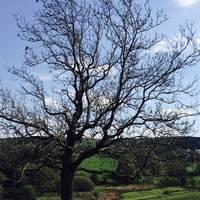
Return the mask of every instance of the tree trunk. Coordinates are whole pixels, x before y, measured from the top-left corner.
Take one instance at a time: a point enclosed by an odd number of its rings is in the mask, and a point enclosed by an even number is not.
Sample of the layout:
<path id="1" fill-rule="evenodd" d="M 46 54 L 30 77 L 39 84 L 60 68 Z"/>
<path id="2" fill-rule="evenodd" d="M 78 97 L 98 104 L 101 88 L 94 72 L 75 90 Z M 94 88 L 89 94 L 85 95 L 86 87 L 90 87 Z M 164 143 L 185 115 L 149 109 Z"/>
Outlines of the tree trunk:
<path id="1" fill-rule="evenodd" d="M 71 166 L 71 165 L 67 160 L 65 163 L 64 161 L 63 167 L 61 173 L 61 200 L 73 200 L 73 181 L 74 171 Z"/>

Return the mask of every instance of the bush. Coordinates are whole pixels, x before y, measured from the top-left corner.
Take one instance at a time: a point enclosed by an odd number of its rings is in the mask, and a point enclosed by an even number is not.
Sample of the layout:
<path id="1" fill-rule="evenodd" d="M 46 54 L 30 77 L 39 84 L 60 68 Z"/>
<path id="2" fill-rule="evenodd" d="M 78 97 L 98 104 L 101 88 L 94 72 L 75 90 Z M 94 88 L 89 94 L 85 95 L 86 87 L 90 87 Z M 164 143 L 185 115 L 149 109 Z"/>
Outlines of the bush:
<path id="1" fill-rule="evenodd" d="M 111 179 L 111 175 L 108 173 L 104 173 L 102 176 L 103 182 L 104 184 L 109 183 Z"/>
<path id="2" fill-rule="evenodd" d="M 96 184 L 94 185 L 99 185 L 101 181 L 101 178 L 97 175 L 99 174 L 93 173 L 91 176 L 91 180 Z"/>
<path id="3" fill-rule="evenodd" d="M 59 184 L 60 180 L 60 176 L 59 176 L 58 172 L 57 172 L 50 168 L 46 167 L 44 167 L 38 171 L 27 174 L 27 178 L 26 182 L 29 184 L 33 185 L 37 192 L 38 193 L 45 193 L 54 192 L 58 192 Z"/>
<path id="4" fill-rule="evenodd" d="M 152 184 L 153 182 L 153 178 L 149 176 L 144 177 L 146 176 L 142 176 L 138 181 L 139 184 Z"/>
<path id="5" fill-rule="evenodd" d="M 170 177 L 166 176 L 168 177 L 164 177 L 160 179 L 160 183 L 158 183 L 162 186 L 178 186 L 182 185 L 181 179 L 180 178 Z"/>
<path id="6" fill-rule="evenodd" d="M 187 186 L 192 187 L 192 188 L 197 186 L 197 183 L 195 178 L 190 178 L 189 180 L 188 178 L 187 185 Z"/>
<path id="7" fill-rule="evenodd" d="M 166 190 L 163 192 L 163 195 L 169 195 L 170 193 L 170 191 Z"/>
<path id="8" fill-rule="evenodd" d="M 100 174 L 93 173 L 91 176 L 91 179 L 95 185 L 104 185 L 108 184 L 113 183 L 113 179 L 112 174 L 108 173 L 104 173 Z"/>
<path id="9" fill-rule="evenodd" d="M 93 175 L 91 173 L 83 171 L 77 171 L 75 175 L 76 176 L 84 176 L 89 178 Z"/>
<path id="10" fill-rule="evenodd" d="M 5 178 L 4 174 L 0 173 L 0 182 L 4 182 L 2 181 L 6 179 Z"/>
<path id="11" fill-rule="evenodd" d="M 180 180 L 181 186 L 185 186 L 187 184 L 187 180 L 186 177 L 181 177 L 179 178 Z"/>
<path id="12" fill-rule="evenodd" d="M 3 200 L 3 189 L 1 185 L 0 186 L 0 200 Z"/>
<path id="13" fill-rule="evenodd" d="M 20 200 L 23 200 L 21 199 L 26 200 L 35 200 L 36 198 L 36 194 L 33 186 L 31 185 L 25 185 L 21 187 L 19 191 L 19 195 L 21 196 Z"/>
<path id="14" fill-rule="evenodd" d="M 187 176 L 188 173 L 186 167 L 182 166 L 182 164 L 180 163 L 176 163 L 178 164 L 173 164 L 167 165 L 166 171 L 166 175 L 170 177 L 175 177 L 180 178 L 178 177 L 183 177 Z"/>
<path id="15" fill-rule="evenodd" d="M 73 183 L 74 191 L 77 192 L 82 192 L 91 191 L 95 189 L 95 186 L 91 179 L 90 179 L 87 177 L 75 176 L 74 179 Z"/>
<path id="16" fill-rule="evenodd" d="M 4 188 L 3 192 L 3 196 L 5 199 L 9 199 L 26 200 L 36 200 L 36 194 L 34 189 L 32 185 L 21 185 L 23 186 L 15 187 L 10 187 Z"/>

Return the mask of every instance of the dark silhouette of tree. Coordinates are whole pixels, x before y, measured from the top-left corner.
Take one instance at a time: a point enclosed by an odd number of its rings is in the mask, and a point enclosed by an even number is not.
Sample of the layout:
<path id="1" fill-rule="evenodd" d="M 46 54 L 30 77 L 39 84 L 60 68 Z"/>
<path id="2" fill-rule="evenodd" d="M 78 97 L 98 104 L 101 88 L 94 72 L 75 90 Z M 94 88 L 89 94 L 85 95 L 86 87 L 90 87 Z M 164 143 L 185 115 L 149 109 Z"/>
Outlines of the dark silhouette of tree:
<path id="1" fill-rule="evenodd" d="M 24 138 L 38 137 L 40 141 L 37 146 L 37 151 L 40 158 L 37 162 L 61 169 L 61 200 L 71 200 L 73 195 L 72 190 L 72 182 L 75 171 L 83 160 L 101 151 L 125 137 L 156 136 L 167 136 L 186 133 L 192 128 L 186 118 L 195 114 L 196 105 L 188 105 L 183 101 L 186 96 L 194 95 L 194 81 L 186 85 L 181 74 L 185 68 L 194 65 L 199 61 L 200 53 L 195 38 L 192 26 L 186 24 L 175 37 L 168 39 L 156 32 L 159 25 L 167 20 L 162 11 L 152 12 L 148 2 L 143 5 L 138 4 L 131 0 L 123 0 L 117 1 L 107 0 L 91 1 L 87 2 L 83 0 L 40 0 L 41 9 L 36 12 L 33 20 L 29 23 L 23 18 L 18 18 L 17 22 L 21 32 L 19 36 L 28 42 L 25 52 L 25 61 L 22 67 L 11 68 L 10 72 L 22 80 L 21 92 L 13 96 L 10 91 L 4 88 L 0 90 L 0 121 L 2 133 L 9 134 Z M 47 85 L 37 75 L 36 67 L 46 70 L 53 78 Z M 92 143 L 88 148 L 81 148 L 89 138 L 93 138 Z"/>

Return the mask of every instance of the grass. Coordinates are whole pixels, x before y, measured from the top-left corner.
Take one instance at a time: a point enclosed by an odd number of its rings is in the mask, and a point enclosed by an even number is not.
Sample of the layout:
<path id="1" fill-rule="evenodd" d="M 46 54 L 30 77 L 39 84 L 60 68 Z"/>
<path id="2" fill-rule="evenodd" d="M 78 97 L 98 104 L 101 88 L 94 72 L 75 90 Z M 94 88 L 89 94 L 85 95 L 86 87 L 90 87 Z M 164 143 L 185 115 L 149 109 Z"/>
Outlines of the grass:
<path id="1" fill-rule="evenodd" d="M 97 198 L 104 192 L 105 192 L 106 189 L 105 186 L 97 186 L 95 189 L 94 193 Z"/>
<path id="2" fill-rule="evenodd" d="M 121 194 L 121 200 L 196 200 L 200 199 L 200 192 L 198 191 L 192 191 L 179 187 L 169 187 L 165 188 L 159 189 L 154 189 L 146 191 L 134 192 L 130 192 Z M 59 196 L 54 196 L 50 197 L 40 197 L 36 199 L 38 200 L 60 200 Z M 81 196 L 81 200 L 86 200 L 90 199 L 90 195 L 82 195 L 82 194 L 78 196 L 76 194 L 75 200 L 80 200 L 80 198 Z M 104 191 L 106 189 L 103 187 L 98 187 L 96 192 L 100 193 Z"/>
<path id="3" fill-rule="evenodd" d="M 95 198 L 93 193 L 91 192 L 83 192 L 85 193 L 81 193 L 77 194 L 79 193 L 74 194 L 74 195 L 73 199 L 76 200 L 91 200 Z M 50 196 L 46 197 L 48 196 L 44 197 L 39 197 L 35 200 L 60 200 L 60 196 L 54 196 L 48 197 Z"/>
<path id="4" fill-rule="evenodd" d="M 131 192 L 125 193 L 121 195 L 121 200 L 160 200 L 195 200 L 200 199 L 200 192 L 196 191 L 190 191 L 183 188 L 177 187 L 169 187 L 167 188 L 159 189 L 155 189 L 147 191 L 135 192 Z"/>
<path id="5" fill-rule="evenodd" d="M 94 156 L 92 157 L 87 159 L 83 161 L 83 162 L 80 167 L 85 169 L 99 171 L 109 171 L 111 172 L 116 170 L 117 166 L 117 161 L 113 159 L 107 157 L 99 156 Z"/>
<path id="6" fill-rule="evenodd" d="M 91 177 L 91 173 L 79 170 L 76 172 L 77 177 L 78 176 L 84 176 L 90 178 Z"/>
<path id="7" fill-rule="evenodd" d="M 113 183 L 113 181 L 110 177 L 109 179 L 109 174 L 117 169 L 118 162 L 115 160 L 111 158 L 103 156 L 95 155 L 97 156 L 93 156 L 83 161 L 83 162 L 80 166 L 80 168 L 88 170 L 91 170 L 91 172 L 86 172 L 82 170 L 78 170 L 76 173 L 76 175 L 81 176 L 85 176 L 91 178 L 92 174 L 92 171 L 100 172 L 100 174 L 96 174 L 96 182 L 94 182 L 98 184 L 101 183 L 109 183 L 107 184 Z"/>
<path id="8" fill-rule="evenodd" d="M 58 196 L 54 196 L 50 197 L 38 197 L 37 200 L 60 200 L 60 197 Z"/>

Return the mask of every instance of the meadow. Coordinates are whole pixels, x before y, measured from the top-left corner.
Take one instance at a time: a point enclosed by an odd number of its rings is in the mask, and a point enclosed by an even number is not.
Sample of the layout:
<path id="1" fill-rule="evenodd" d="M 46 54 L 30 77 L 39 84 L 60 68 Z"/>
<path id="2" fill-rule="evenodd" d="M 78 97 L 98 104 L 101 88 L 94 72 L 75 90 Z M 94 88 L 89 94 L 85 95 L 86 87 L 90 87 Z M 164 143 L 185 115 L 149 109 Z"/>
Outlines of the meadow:
<path id="1" fill-rule="evenodd" d="M 154 189 L 146 191 L 141 191 L 124 193 L 119 195 L 119 200 L 162 200 L 196 200 L 200 199 L 200 191 L 197 191 L 184 188 L 180 187 L 165 187 L 167 188 L 158 189 Z M 36 199 L 38 200 L 60 200 L 59 196 L 54 196 L 50 197 L 40 197 Z M 77 200 L 90 200 L 90 199 L 83 197 L 80 199 L 80 195 L 79 198 L 77 197 L 74 199 Z"/>
<path id="2" fill-rule="evenodd" d="M 117 161 L 112 159 L 108 157 L 102 156 L 94 156 L 92 157 L 87 159 L 83 161 L 81 165 L 80 164 L 80 168 L 83 168 L 87 170 L 94 170 L 98 172 L 103 171 L 111 172 L 115 170 L 116 170 L 117 166 Z"/>
<path id="3" fill-rule="evenodd" d="M 191 190 L 179 187 L 168 187 L 166 188 L 149 190 L 149 191 L 131 192 L 125 193 L 120 195 L 120 200 L 160 200 L 195 200 L 200 199 L 200 193 L 199 191 Z"/>

